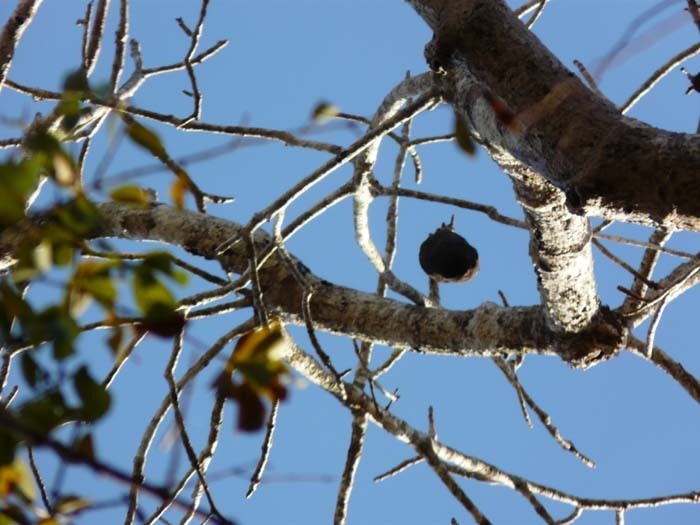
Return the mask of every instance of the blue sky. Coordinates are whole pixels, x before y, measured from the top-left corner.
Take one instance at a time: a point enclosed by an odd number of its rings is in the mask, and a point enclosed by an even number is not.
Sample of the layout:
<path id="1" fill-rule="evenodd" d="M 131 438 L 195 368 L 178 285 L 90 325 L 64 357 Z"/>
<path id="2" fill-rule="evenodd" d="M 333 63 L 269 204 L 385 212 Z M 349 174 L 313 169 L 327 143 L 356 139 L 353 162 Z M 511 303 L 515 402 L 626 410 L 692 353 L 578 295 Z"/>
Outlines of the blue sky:
<path id="1" fill-rule="evenodd" d="M 628 353 L 586 372 L 572 370 L 555 358 L 528 357 L 520 372 L 521 381 L 566 436 L 599 465 L 592 471 L 561 450 L 538 423 L 530 430 L 521 417 L 516 396 L 490 360 L 445 358 L 408 354 L 382 381 L 388 391 L 398 387 L 402 397 L 392 410 L 418 428 L 427 429 L 427 407 L 433 404 L 441 441 L 532 480 L 590 497 L 643 497 L 698 489 L 700 426 L 698 407 L 679 387 L 653 367 Z M 228 38 L 229 46 L 197 70 L 205 122 L 294 129 L 307 124 L 312 107 L 321 100 L 331 101 L 347 112 L 370 116 L 388 91 L 410 71 L 415 74 L 426 70 L 422 51 L 431 31 L 404 1 L 396 0 L 267 0 L 240 2 L 212 0 L 200 48 Z M 229 410 L 212 474 L 236 467 L 246 472 L 212 484 L 221 508 L 241 523 L 329 524 L 350 431 L 350 417 L 331 396 L 311 386 L 298 384 L 282 408 L 266 482 L 248 502 L 243 497 L 262 436 L 234 432 L 234 407 Z M 539 302 L 524 233 L 492 222 L 479 214 L 402 199 L 396 274 L 423 291 L 428 282 L 418 265 L 418 247 L 426 236 L 456 212 L 457 230 L 479 249 L 482 270 L 472 282 L 440 289 L 445 307 L 466 310 L 486 301 L 497 302 L 500 289 L 514 306 Z M 424 464 L 377 485 L 371 478 L 413 454 L 409 448 L 371 427 L 350 505 L 349 523 L 448 523 L 453 515 L 463 524 L 471 521 Z M 210 207 L 213 214 L 242 222 L 328 158 L 324 154 L 256 143 L 188 169 L 205 191 L 236 196 L 235 204 Z M 534 30 L 567 66 L 576 58 L 593 69 L 636 16 L 657 1 L 554 0 L 548 6 Z M 170 345 L 149 338 L 116 380 L 114 409 L 98 429 L 98 455 L 127 469 L 145 426 L 168 389 L 162 375 Z M 78 65 L 81 33 L 74 21 L 82 16 L 85 2 L 46 0 L 22 41 L 9 76 L 17 82 L 57 90 L 66 72 Z M 422 147 L 424 182 L 416 187 L 410 165 L 404 173 L 404 186 L 494 205 L 504 214 L 522 217 L 508 180 L 483 152 L 471 160 L 450 143 Z M 338 205 L 290 240 L 288 247 L 320 277 L 370 292 L 377 286 L 375 273 L 354 241 L 350 201 Z M 667 58 L 697 41 L 697 30 L 683 14 L 680 0 L 640 27 L 626 61 L 612 66 L 600 82 L 601 90 L 619 104 Z M 180 15 L 192 25 L 198 13 L 198 2 L 179 0 L 133 1 L 130 34 L 141 42 L 146 67 L 179 61 L 189 45 L 174 19 Z M 674 71 L 629 114 L 665 129 L 694 133 L 698 117 L 698 93 L 684 98 L 687 79 Z M 669 305 L 656 342 L 697 376 L 700 362 L 692 330 L 700 299 L 694 290 Z M 465 481 L 464 489 L 495 524 L 538 523 L 524 499 L 504 489 Z M 180 91 L 190 87 L 185 73 L 178 73 L 148 81 L 132 102 L 141 107 L 182 116 L 189 114 L 191 100 Z M 218 336 L 245 318 L 245 313 L 205 321 L 190 328 L 185 366 Z M 185 155 L 230 140 L 155 126 L 173 156 Z M 689 523 L 700 520 L 700 508 L 680 505 L 628 514 L 626 524 Z M 196 383 L 189 411 L 189 429 L 199 443 L 208 429 L 211 373 Z M 616 306 L 623 299 L 614 286 L 630 284 L 629 276 L 596 253 L 596 273 L 603 302 Z M 77 469 L 65 483 L 100 500 L 117 497 L 121 489 Z M 418 117 L 412 130 L 415 137 L 452 132 L 452 115 L 446 107 Z M 26 119 L 45 109 L 5 88 L 0 95 L 0 116 Z M 288 220 L 349 178 L 348 167 L 339 170 L 289 209 Z M 92 80 L 95 85 L 109 78 L 118 3 L 113 2 L 105 47 Z M 323 334 L 321 341 L 340 370 L 354 363 L 351 341 Z M 81 351 L 99 374 L 110 367 L 108 351 L 100 348 L 103 335 L 81 339 Z M 106 176 L 153 162 L 146 154 L 124 144 Z M 153 450 L 147 473 L 153 482 L 163 481 L 172 453 L 161 445 Z M 373 240 L 383 247 L 386 202 L 377 199 L 371 210 Z M 375 173 L 382 182 L 390 181 L 396 147 L 386 142 Z M 356 138 L 357 131 L 319 129 L 313 137 L 346 145 Z M 88 160 L 88 181 L 105 151 L 109 134 L 103 132 Z M 588 513 L 577 522 L 584 525 L 613 524 L 613 513 Z M 672 247 L 697 252 L 697 236 L 683 233 L 672 240 Z M 110 510 L 85 516 L 81 523 L 115 522 L 119 513 Z M 614 226 L 610 232 L 645 239 L 649 232 L 641 227 Z M 642 254 L 638 249 L 610 244 L 615 253 L 636 264 Z M 166 172 L 138 180 L 167 194 Z M 57 464 L 44 452 L 39 457 L 50 481 Z M 1 2 L 0 18 L 5 21 L 15 2 Z M 666 18 L 671 30 L 645 31 Z M 298 342 L 310 349 L 302 331 L 291 329 Z M 389 350 L 379 347 L 374 355 L 378 364 Z M 16 136 L 16 129 L 1 127 L 2 136 Z M 700 66 L 696 58 L 685 65 L 694 73 Z M 672 267 L 670 261 L 660 264 L 659 276 Z M 562 507 L 552 506 L 559 518 L 566 513 Z M 144 499 L 147 513 L 153 500 Z"/>

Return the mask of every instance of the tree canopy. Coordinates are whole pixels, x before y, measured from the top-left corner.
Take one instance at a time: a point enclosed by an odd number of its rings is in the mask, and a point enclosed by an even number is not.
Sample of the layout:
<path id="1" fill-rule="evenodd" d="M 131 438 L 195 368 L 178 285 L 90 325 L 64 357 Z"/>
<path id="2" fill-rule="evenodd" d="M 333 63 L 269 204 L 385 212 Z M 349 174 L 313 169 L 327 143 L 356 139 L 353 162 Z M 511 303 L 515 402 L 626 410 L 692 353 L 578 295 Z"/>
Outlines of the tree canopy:
<path id="1" fill-rule="evenodd" d="M 0 7 L 0 344 L 0 524 L 122 522 L 299 523 L 654 523 L 698 520 L 699 360 L 691 345 L 700 265 L 696 235 L 700 222 L 697 53 L 700 13 L 692 0 L 627 3 L 478 0 L 407 0 L 403 2 L 259 2 L 248 6 L 216 1 L 139 3 L 120 0 L 66 3 L 19 0 Z"/>

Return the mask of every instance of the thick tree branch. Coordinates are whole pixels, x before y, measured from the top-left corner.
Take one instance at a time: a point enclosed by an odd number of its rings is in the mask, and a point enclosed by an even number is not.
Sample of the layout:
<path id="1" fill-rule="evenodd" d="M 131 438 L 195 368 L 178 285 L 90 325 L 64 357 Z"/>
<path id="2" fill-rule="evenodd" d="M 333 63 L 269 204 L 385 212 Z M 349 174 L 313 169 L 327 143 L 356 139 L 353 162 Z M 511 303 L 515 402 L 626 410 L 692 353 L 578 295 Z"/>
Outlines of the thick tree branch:
<path id="1" fill-rule="evenodd" d="M 477 133 L 491 148 L 526 164 L 565 192 L 569 209 L 588 215 L 679 229 L 700 230 L 700 186 L 697 182 L 697 167 L 700 163 L 700 136 L 660 130 L 623 116 L 618 109 L 592 92 L 549 51 L 522 23 L 502 0 L 407 0 L 433 29 L 436 35 L 425 51 L 431 67 L 445 69 L 442 84 L 445 97 L 472 125 Z"/>
<path id="2" fill-rule="evenodd" d="M 612 355 L 621 348 L 626 336 L 626 329 L 618 316 L 602 308 L 585 331 L 575 334 L 565 334 L 552 330 L 546 321 L 543 308 L 538 306 L 503 308 L 488 302 L 473 310 L 451 311 L 414 306 L 330 283 L 315 276 L 300 261 L 294 260 L 306 281 L 315 290 L 310 305 L 315 328 L 394 347 L 411 348 L 421 352 L 467 356 L 490 356 L 502 353 L 515 354 L 556 354 L 576 366 L 589 366 Z M 226 271 L 232 273 L 244 273 L 248 266 L 247 252 L 241 242 L 222 255 L 217 252 L 222 243 L 241 234 L 244 226 L 214 217 L 161 205 L 140 209 L 111 202 L 99 205 L 104 218 L 101 230 L 94 232 L 94 237 L 115 237 L 139 240 L 157 241 L 180 246 L 192 254 L 219 260 Z M 287 322 L 304 325 L 301 299 L 305 292 L 284 261 L 274 254 L 259 271 L 260 282 L 267 309 L 279 315 Z M 7 266 L 21 238 L 6 231 L 0 238 L 0 260 Z M 265 233 L 259 230 L 253 237 L 261 252 L 274 241 Z"/>
<path id="3" fill-rule="evenodd" d="M 564 194 L 521 162 L 513 162 L 496 153 L 493 157 L 511 178 L 519 201 L 524 211 L 530 235 L 530 253 L 537 278 L 538 289 L 551 327 L 556 330 L 574 333 L 584 330 L 597 313 L 600 305 L 593 267 L 590 227 L 587 218 L 570 213 L 567 208 Z"/>

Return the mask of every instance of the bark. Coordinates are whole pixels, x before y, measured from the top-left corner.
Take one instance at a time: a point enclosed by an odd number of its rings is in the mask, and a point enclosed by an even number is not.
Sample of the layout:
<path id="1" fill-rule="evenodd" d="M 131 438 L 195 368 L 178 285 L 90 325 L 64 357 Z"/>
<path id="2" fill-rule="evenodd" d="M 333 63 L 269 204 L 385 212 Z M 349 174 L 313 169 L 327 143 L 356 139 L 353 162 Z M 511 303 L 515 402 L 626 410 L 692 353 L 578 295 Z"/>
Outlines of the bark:
<path id="1" fill-rule="evenodd" d="M 522 162 L 565 192 L 568 208 L 576 213 L 675 229 L 700 230 L 700 187 L 697 168 L 700 164 L 700 138 L 696 135 L 664 131 L 623 116 L 617 108 L 591 91 L 548 50 L 519 20 L 502 0 L 407 0 L 436 33 L 426 50 L 426 56 L 433 67 L 441 67 L 447 72 L 443 80 L 443 89 L 449 101 L 471 124 L 478 135 L 498 154 Z"/>
<path id="2" fill-rule="evenodd" d="M 343 287 L 318 278 L 298 260 L 294 258 L 293 263 L 312 289 L 310 305 L 315 328 L 380 344 L 413 349 L 420 352 L 464 356 L 489 356 L 505 354 L 556 354 L 575 366 L 586 367 L 613 356 L 624 344 L 627 332 L 620 319 L 610 311 L 602 308 L 583 332 L 576 334 L 565 334 L 550 328 L 541 306 L 504 308 L 487 302 L 474 310 L 454 311 L 416 306 Z M 111 202 L 99 205 L 104 218 L 102 226 L 92 237 L 115 237 L 145 241 L 158 241 L 181 247 L 191 254 L 218 261 L 227 272 L 241 274 L 249 265 L 244 243 L 237 243 L 223 255 L 218 254 L 220 247 L 241 234 L 243 226 L 216 217 L 160 205 L 139 209 Z M 305 290 L 282 257 L 274 255 L 259 270 L 262 296 L 268 311 L 291 323 L 303 325 L 302 300 Z M 19 239 L 7 233 L 0 238 L 0 255 L 12 253 Z M 265 232 L 259 231 L 255 235 L 256 249 L 260 255 L 273 241 Z M 5 256 L 5 264 L 12 262 Z"/>

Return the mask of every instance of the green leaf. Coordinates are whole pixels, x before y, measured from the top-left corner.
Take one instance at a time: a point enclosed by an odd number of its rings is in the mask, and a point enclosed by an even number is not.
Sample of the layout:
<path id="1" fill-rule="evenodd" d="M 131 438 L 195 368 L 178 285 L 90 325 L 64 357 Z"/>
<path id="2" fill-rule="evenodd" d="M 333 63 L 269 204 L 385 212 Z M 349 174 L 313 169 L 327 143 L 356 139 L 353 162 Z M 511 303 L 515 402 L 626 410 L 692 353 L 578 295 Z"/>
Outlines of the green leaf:
<path id="1" fill-rule="evenodd" d="M 136 302 L 141 312 L 145 315 L 153 314 L 157 311 L 172 310 L 176 309 L 176 302 L 173 296 L 166 286 L 159 281 L 152 272 L 141 266 L 134 271 L 133 280 L 133 291 Z"/>
<path id="2" fill-rule="evenodd" d="M 68 312 L 57 306 L 48 309 L 39 316 L 40 320 L 46 323 L 49 331 L 49 337 L 53 347 L 54 357 L 59 360 L 68 357 L 74 353 L 73 343 L 80 332 L 78 325 Z"/>
<path id="3" fill-rule="evenodd" d="M 87 73 L 84 67 L 80 67 L 66 75 L 63 84 L 63 88 L 64 92 L 83 92 L 90 91 Z"/>
<path id="4" fill-rule="evenodd" d="M 88 433 L 74 440 L 72 447 L 75 451 L 84 457 L 93 460 L 95 459 L 94 443 L 93 441 L 92 434 Z"/>
<path id="5" fill-rule="evenodd" d="M 29 525 L 32 523 L 18 506 L 14 505 L 8 505 L 8 506 L 0 508 L 0 525 Z"/>
<path id="6" fill-rule="evenodd" d="M 108 411 L 111 402 L 110 395 L 103 386 L 93 380 L 85 366 L 82 366 L 74 376 L 74 385 L 79 396 L 82 402 L 82 406 L 79 410 L 79 414 L 84 421 L 91 422 L 98 420 Z"/>
<path id="7" fill-rule="evenodd" d="M 33 318 L 35 315 L 30 305 L 12 285 L 6 280 L 2 280 L 0 283 L 0 304 L 4 310 L 14 318 L 21 320 L 25 320 Z"/>
<path id="8" fill-rule="evenodd" d="M 61 115 L 63 115 L 63 119 L 61 122 L 61 127 L 64 131 L 69 132 L 78 124 L 82 110 L 81 104 L 82 96 L 79 92 L 70 91 L 64 93 L 61 102 L 59 103 L 58 110 Z"/>
<path id="9" fill-rule="evenodd" d="M 49 378 L 49 374 L 38 364 L 29 351 L 22 353 L 21 363 L 21 367 L 24 380 L 33 388 L 36 388 L 37 386 L 47 382 Z"/>
<path id="10" fill-rule="evenodd" d="M 65 309 L 55 305 L 46 309 L 22 324 L 28 337 L 33 343 L 50 342 L 53 346 L 53 352 L 56 359 L 61 360 L 66 358 L 73 354 L 73 342 L 80 332 L 79 328 L 75 321 Z"/>
<path id="11" fill-rule="evenodd" d="M 65 151 L 62 147 L 59 139 L 45 128 L 34 129 L 27 137 L 26 142 L 27 149 L 32 153 L 34 157 L 55 181 L 62 186 L 77 189 L 79 185 L 79 171 L 73 157 Z"/>
<path id="12" fill-rule="evenodd" d="M 100 225 L 100 218 L 99 211 L 93 202 L 92 202 L 83 194 L 78 194 L 76 198 L 64 205 L 55 207 L 50 214 L 50 220 L 61 230 L 64 239 L 77 240 L 82 239 L 95 230 Z M 60 237 L 57 232 L 53 233 L 58 237 Z"/>
<path id="13" fill-rule="evenodd" d="M 41 162 L 34 158 L 29 158 L 17 163 L 11 162 L 0 164 L 0 228 L 6 227 L 15 224 L 24 218 L 27 200 L 29 196 L 37 186 Z"/>
<path id="14" fill-rule="evenodd" d="M 16 437 L 4 428 L 0 428 L 0 465 L 8 465 L 14 461 L 17 444 L 18 443 Z"/>
<path id="15" fill-rule="evenodd" d="M 143 321 L 139 323 L 140 328 L 155 335 L 166 338 L 172 337 L 180 332 L 186 323 L 184 315 L 180 312 L 167 308 L 154 307 L 145 317 Z"/>
<path id="16" fill-rule="evenodd" d="M 37 156 L 37 158 L 42 160 L 45 168 L 50 169 L 51 165 L 50 161 L 57 152 L 61 151 L 61 144 L 57 137 L 52 134 L 44 127 L 40 127 L 32 130 L 27 136 L 25 143 L 28 150 Z"/>
<path id="17" fill-rule="evenodd" d="M 156 270 L 170 276 L 172 269 L 172 258 L 168 252 L 162 251 L 153 251 L 144 255 L 142 265 L 150 269 Z"/>
<path id="18" fill-rule="evenodd" d="M 63 85 L 64 92 L 58 110 L 64 116 L 61 126 L 64 131 L 70 131 L 77 125 L 82 111 L 81 104 L 82 100 L 89 93 L 90 89 L 86 70 L 82 66 L 66 76 Z"/>
<path id="19" fill-rule="evenodd" d="M 143 265 L 151 269 L 159 272 L 167 276 L 180 284 L 187 284 L 187 274 L 177 269 L 173 261 L 173 258 L 170 253 L 163 251 L 154 251 L 144 255 Z"/>
<path id="20" fill-rule="evenodd" d="M 79 315 L 93 298 L 102 306 L 109 311 L 113 309 L 117 294 L 116 286 L 110 274 L 112 269 L 119 265 L 118 261 L 111 261 L 101 262 L 87 261 L 80 264 L 76 270 L 68 288 L 67 301 L 73 316 Z"/>
<path id="21" fill-rule="evenodd" d="M 167 152 L 160 139 L 156 133 L 138 122 L 129 116 L 121 115 L 126 125 L 126 132 L 129 138 L 136 144 L 149 151 L 152 155 L 161 160 L 168 157 Z"/>
<path id="22" fill-rule="evenodd" d="M 52 390 L 39 397 L 26 402 L 20 407 L 17 416 L 18 421 L 21 425 L 26 426 L 35 431 L 43 434 L 47 434 L 56 427 L 68 421 L 71 411 L 66 405 L 62 394 L 57 390 Z"/>

